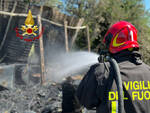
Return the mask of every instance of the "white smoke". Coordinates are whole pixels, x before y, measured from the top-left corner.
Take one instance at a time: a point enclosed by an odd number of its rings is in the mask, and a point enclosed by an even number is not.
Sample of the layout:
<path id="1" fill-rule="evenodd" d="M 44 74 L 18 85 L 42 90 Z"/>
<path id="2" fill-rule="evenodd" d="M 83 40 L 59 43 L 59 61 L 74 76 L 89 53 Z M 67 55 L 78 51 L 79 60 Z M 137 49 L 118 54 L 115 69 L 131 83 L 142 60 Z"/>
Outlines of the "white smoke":
<path id="1" fill-rule="evenodd" d="M 97 57 L 98 59 L 98 54 L 89 52 L 85 52 L 79 51 L 81 52 L 77 52 L 61 53 L 59 52 L 53 56 L 53 59 L 45 61 L 47 62 L 46 71 L 46 79 L 49 80 L 57 82 L 61 82 L 63 79 L 63 78 L 74 75 L 78 74 L 82 72 L 86 72 L 89 68 L 92 65 L 98 62 Z"/>

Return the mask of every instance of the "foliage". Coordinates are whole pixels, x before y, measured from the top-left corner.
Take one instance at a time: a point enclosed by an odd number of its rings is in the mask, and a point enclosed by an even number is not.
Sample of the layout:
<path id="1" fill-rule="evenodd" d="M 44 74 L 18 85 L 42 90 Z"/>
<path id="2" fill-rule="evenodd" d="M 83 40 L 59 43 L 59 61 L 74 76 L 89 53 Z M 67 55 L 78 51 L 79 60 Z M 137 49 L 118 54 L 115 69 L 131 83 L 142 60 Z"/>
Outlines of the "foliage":
<path id="1" fill-rule="evenodd" d="M 90 32 L 92 48 L 93 51 L 97 51 L 98 48 L 102 48 L 103 49 L 105 48 L 102 43 L 103 38 L 107 30 L 110 26 L 111 25 L 118 21 L 123 20 L 130 22 L 138 29 L 138 38 L 140 45 L 141 52 L 144 58 L 144 61 L 150 64 L 150 47 L 149 42 L 150 44 L 150 37 L 149 39 L 150 33 L 150 13 L 147 11 L 145 11 L 145 8 L 143 0 L 66 0 L 64 9 L 68 14 L 73 15 L 80 18 L 82 17 L 85 19 L 85 23 L 83 24 L 88 24 L 90 28 Z M 79 36 L 76 44 L 80 47 L 83 48 L 87 47 L 86 41 L 83 41 L 83 32 L 79 32 L 81 33 Z"/>
<path id="2" fill-rule="evenodd" d="M 55 8 L 59 8 L 57 7 L 62 6 L 62 2 L 59 0 L 24 0 L 25 3 L 30 3 L 32 5 L 37 5 L 38 6 L 43 5 Z"/>
<path id="3" fill-rule="evenodd" d="M 46 0 L 45 5 L 48 6 L 52 7 L 57 8 L 61 6 L 62 6 L 62 2 L 59 0 Z"/>

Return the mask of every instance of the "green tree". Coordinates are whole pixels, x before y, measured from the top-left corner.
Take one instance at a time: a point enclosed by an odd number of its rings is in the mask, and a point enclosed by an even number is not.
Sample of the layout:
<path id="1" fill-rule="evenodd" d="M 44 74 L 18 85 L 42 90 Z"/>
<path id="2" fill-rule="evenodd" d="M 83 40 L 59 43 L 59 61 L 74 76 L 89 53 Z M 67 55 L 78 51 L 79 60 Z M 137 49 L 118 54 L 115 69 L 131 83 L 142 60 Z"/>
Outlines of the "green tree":
<path id="1" fill-rule="evenodd" d="M 138 38 L 140 45 L 141 52 L 144 58 L 144 61 L 150 64 L 150 47 L 149 42 L 150 44 L 150 37 L 149 39 L 150 33 L 150 13 L 147 11 L 145 11 L 145 8 L 143 0 L 66 0 L 65 6 L 64 9 L 68 14 L 73 15 L 79 18 L 83 17 L 85 19 L 85 23 L 83 24 L 88 24 L 90 28 L 90 32 L 92 48 L 95 51 L 97 51 L 97 48 L 101 48 L 104 49 L 104 47 L 102 43 L 103 38 L 108 28 L 113 24 L 118 21 L 123 20 L 130 22 L 138 29 Z M 78 46 L 84 48 L 87 46 L 85 41 L 82 39 L 84 34 L 84 32 L 80 32 L 80 34 L 78 37 L 77 41 L 76 41 Z"/>

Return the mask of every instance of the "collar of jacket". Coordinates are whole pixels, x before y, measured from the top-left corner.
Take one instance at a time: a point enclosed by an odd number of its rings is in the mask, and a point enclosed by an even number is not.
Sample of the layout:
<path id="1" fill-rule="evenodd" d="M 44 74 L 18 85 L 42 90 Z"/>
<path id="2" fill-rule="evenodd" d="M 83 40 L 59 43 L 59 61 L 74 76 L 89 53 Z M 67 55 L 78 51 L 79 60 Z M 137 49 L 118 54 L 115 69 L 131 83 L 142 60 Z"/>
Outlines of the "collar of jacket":
<path id="1" fill-rule="evenodd" d="M 131 63 L 136 63 L 134 64 L 138 65 L 142 64 L 141 55 L 139 52 L 140 51 L 131 51 L 125 50 L 116 54 L 113 54 L 111 55 L 118 63 L 124 61 L 128 61 L 126 60 L 133 62 Z"/>

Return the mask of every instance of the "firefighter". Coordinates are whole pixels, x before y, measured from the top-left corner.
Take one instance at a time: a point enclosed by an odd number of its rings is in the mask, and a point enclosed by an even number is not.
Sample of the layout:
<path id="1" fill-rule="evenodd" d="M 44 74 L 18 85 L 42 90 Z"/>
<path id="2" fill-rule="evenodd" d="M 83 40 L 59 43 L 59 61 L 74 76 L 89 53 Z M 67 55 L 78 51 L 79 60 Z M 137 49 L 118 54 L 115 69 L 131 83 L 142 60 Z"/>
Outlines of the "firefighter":
<path id="1" fill-rule="evenodd" d="M 104 41 L 103 41 L 106 46 L 110 55 L 110 56 L 116 60 L 120 70 L 120 74 L 122 79 L 123 94 L 123 98 L 124 104 L 123 113 L 150 113 L 150 67 L 144 63 L 141 59 L 141 55 L 138 50 L 139 50 L 139 45 L 137 41 L 137 31 L 135 27 L 130 23 L 125 21 L 119 21 L 111 26 L 104 37 Z M 118 113 L 118 94 L 117 85 L 113 76 L 116 74 L 114 69 L 110 62 L 101 62 L 91 66 L 89 70 L 79 85 L 77 91 L 77 96 L 81 105 L 82 105 L 88 109 L 96 109 L 96 113 Z"/>
<path id="2" fill-rule="evenodd" d="M 67 77 L 66 79 L 62 84 L 62 95 L 63 93 L 62 98 L 62 112 L 60 113 L 82 113 L 82 109 L 79 102 L 78 101 L 78 100 L 75 94 L 76 94 L 76 90 L 79 83 L 77 82 L 81 80 L 74 79 L 73 77 Z M 77 83 L 74 82 L 76 81 Z"/>

